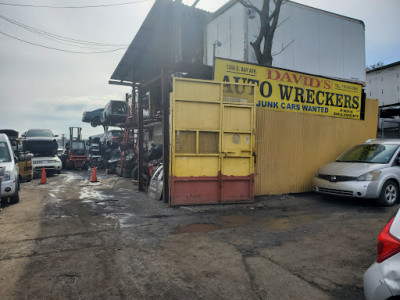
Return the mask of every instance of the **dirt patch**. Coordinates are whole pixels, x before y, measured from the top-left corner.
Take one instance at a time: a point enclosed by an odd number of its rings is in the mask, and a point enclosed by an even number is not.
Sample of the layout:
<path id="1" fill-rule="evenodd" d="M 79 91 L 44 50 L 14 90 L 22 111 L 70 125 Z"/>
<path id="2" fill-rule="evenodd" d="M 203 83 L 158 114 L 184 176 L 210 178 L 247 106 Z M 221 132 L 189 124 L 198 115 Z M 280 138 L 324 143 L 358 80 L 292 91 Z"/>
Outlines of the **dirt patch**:
<path id="1" fill-rule="evenodd" d="M 269 220 L 264 223 L 263 227 L 270 231 L 284 231 L 294 229 L 304 225 L 312 223 L 321 219 L 321 217 L 314 215 L 300 215 L 302 216 L 292 217 L 294 216 L 281 217 L 274 219 Z"/>
<path id="2" fill-rule="evenodd" d="M 249 225 L 252 224 L 253 220 L 254 219 L 250 216 L 246 215 L 231 215 L 227 216 L 223 216 L 220 218 L 223 224 L 224 229 L 225 228 L 238 227 Z"/>
<path id="3" fill-rule="evenodd" d="M 205 233 L 216 230 L 221 229 L 221 226 L 213 224 L 187 224 L 189 225 L 181 226 L 177 227 L 173 232 L 173 234 L 193 233 Z"/>

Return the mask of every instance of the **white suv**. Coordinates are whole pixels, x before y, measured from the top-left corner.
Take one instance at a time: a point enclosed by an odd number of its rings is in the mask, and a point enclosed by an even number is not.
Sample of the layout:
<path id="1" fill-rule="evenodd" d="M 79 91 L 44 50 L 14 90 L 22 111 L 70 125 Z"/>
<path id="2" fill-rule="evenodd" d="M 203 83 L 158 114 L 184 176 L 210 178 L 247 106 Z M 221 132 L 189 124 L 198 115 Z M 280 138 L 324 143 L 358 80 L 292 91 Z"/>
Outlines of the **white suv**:
<path id="1" fill-rule="evenodd" d="M 19 174 L 18 163 L 17 159 L 14 155 L 10 142 L 6 134 L 0 134 L 0 175 L 2 178 L 0 185 L 0 195 L 2 200 L 10 197 L 10 202 L 15 203 L 19 202 Z"/>

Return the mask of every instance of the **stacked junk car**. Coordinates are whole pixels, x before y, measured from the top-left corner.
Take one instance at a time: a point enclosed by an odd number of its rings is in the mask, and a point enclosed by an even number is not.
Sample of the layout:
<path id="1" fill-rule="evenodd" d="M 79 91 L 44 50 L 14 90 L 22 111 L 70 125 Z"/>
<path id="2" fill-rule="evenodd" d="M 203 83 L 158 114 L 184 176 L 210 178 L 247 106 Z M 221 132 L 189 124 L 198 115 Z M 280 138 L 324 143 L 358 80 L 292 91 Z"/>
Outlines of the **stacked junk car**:
<path id="1" fill-rule="evenodd" d="M 90 136 L 87 143 L 88 149 L 88 156 L 89 166 L 104 169 L 107 174 L 114 174 L 126 178 L 131 178 L 135 182 L 139 181 L 139 157 L 138 134 L 138 112 L 137 103 L 133 102 L 132 106 L 128 105 L 128 101 L 110 100 L 103 109 L 96 109 L 92 111 L 84 111 L 82 118 L 83 122 L 89 123 L 94 127 L 102 127 L 104 132 L 96 135 Z M 153 115 L 149 111 L 149 97 L 145 97 L 146 105 L 147 108 L 144 112 L 144 121 L 147 127 L 143 129 L 145 140 L 141 150 L 143 154 L 141 180 L 147 189 L 153 176 L 158 168 L 161 167 L 163 149 L 162 148 L 161 114 L 159 109 L 155 109 Z"/>

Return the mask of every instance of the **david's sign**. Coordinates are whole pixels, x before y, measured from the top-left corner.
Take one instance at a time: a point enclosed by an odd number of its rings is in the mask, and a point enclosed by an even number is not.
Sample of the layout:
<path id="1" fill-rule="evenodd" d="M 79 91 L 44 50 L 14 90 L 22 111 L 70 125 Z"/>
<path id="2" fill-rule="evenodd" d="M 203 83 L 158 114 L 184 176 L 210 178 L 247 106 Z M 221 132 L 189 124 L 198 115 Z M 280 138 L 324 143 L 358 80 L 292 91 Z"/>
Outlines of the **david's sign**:
<path id="1" fill-rule="evenodd" d="M 215 70 L 214 77 L 216 81 L 252 84 L 256 85 L 256 103 L 258 108 L 280 111 L 287 111 L 346 118 L 356 119 L 360 119 L 361 107 L 362 85 L 358 84 L 335 80 L 292 71 L 243 63 L 239 62 L 216 58 L 215 61 Z M 240 99 L 240 87 L 233 85 L 226 85 L 225 88 L 229 94 L 236 94 Z"/>

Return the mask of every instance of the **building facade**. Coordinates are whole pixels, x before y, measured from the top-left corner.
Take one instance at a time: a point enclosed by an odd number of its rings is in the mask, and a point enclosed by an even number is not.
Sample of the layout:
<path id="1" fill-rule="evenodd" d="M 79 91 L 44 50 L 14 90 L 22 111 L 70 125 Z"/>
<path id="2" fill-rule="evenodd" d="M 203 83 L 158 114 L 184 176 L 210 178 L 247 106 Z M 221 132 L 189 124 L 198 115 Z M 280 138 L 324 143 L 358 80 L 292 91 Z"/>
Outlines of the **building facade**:
<path id="1" fill-rule="evenodd" d="M 290 1 L 284 1 L 281 7 L 278 23 L 274 37 L 272 49 L 273 61 L 271 66 L 276 67 L 365 84 L 365 27 L 362 21 L 311 7 Z M 255 40 L 260 28 L 260 22 L 259 15 L 250 9 L 246 8 L 236 0 L 232 0 L 215 12 L 206 27 L 205 63 L 211 67 L 214 56 L 229 59 L 252 63 L 257 63 L 256 56 L 250 43 Z M 263 0 L 255 0 L 252 3 L 261 10 Z"/>
<path id="2" fill-rule="evenodd" d="M 367 71 L 366 76 L 366 93 L 368 98 L 375 99 L 379 99 L 379 106 L 385 106 L 400 103 L 400 61 L 381 67 L 371 70 Z"/>

